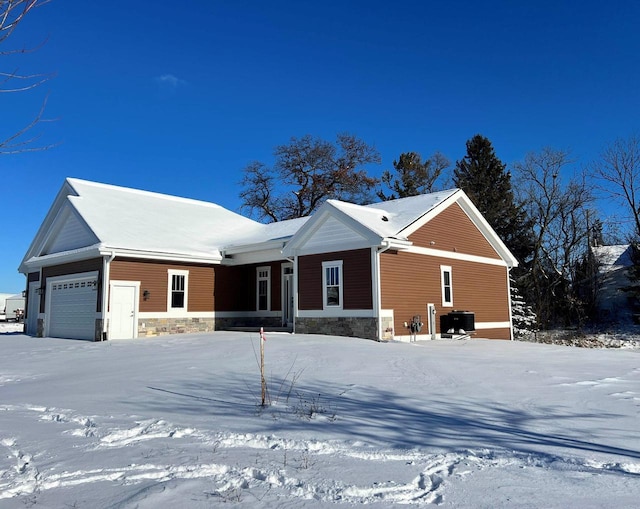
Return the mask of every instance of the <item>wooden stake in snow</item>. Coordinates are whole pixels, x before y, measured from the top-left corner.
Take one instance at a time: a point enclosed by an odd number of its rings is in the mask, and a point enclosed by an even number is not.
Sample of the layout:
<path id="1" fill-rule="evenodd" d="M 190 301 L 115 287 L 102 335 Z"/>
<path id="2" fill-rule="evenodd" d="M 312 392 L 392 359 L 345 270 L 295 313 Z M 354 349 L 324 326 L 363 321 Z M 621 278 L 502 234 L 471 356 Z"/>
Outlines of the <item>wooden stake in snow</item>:
<path id="1" fill-rule="evenodd" d="M 264 370 L 264 343 L 266 340 L 264 335 L 263 326 L 260 329 L 260 360 L 261 382 L 261 406 L 266 406 L 266 397 L 267 391 L 265 375 Z"/>

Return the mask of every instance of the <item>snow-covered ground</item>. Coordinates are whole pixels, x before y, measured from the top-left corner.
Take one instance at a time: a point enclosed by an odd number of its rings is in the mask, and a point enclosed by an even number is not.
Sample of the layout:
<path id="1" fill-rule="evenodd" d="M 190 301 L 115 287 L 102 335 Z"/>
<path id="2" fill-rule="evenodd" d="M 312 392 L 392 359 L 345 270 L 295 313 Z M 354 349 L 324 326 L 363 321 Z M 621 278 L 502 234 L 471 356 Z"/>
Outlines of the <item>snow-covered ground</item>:
<path id="1" fill-rule="evenodd" d="M 0 507 L 86 508 L 233 507 L 270 508 L 439 505 L 445 507 L 637 508 L 640 495 L 640 349 L 588 349 L 529 343 L 475 340 L 414 343 L 378 343 L 362 339 L 304 335 L 269 334 L 265 346 L 266 370 L 272 406 L 259 408 L 258 334 L 233 332 L 98 343 L 48 338 L 36 339 L 11 331 L 8 323 L 0 337 Z"/>

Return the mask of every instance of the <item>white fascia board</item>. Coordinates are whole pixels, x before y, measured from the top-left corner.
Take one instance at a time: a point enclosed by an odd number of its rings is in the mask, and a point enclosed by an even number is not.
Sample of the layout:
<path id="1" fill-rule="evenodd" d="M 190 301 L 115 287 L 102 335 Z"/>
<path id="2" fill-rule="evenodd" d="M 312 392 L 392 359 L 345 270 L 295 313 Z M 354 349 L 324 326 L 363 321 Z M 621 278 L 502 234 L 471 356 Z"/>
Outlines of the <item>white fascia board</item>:
<path id="1" fill-rule="evenodd" d="M 452 204 L 456 202 L 457 198 L 462 191 L 461 190 L 457 190 L 450 195 L 441 202 L 436 205 L 412 223 L 407 226 L 398 233 L 407 238 L 412 234 L 446 209 Z"/>
<path id="2" fill-rule="evenodd" d="M 286 244 L 289 237 L 285 238 L 256 243 L 240 245 L 233 245 L 223 248 L 222 251 L 225 255 L 233 255 L 254 252 L 267 251 L 275 249 L 282 250 Z"/>
<path id="3" fill-rule="evenodd" d="M 234 254 L 230 258 L 228 252 L 223 252 L 225 256 L 222 260 L 220 264 L 229 266 L 271 262 L 278 261 L 282 261 L 286 260 L 282 253 L 281 247 L 277 247 L 276 249 L 246 252 L 238 254 Z"/>
<path id="4" fill-rule="evenodd" d="M 380 243 L 379 247 L 387 249 L 402 251 L 409 250 L 413 244 L 412 242 L 407 240 L 394 238 L 386 238 Z"/>
<path id="5" fill-rule="evenodd" d="M 465 193 L 461 191 L 461 193 L 457 200 L 462 209 L 494 248 L 498 254 L 502 257 L 509 267 L 516 267 L 520 264 L 496 233 Z"/>
<path id="6" fill-rule="evenodd" d="M 68 251 L 41 256 L 32 257 L 21 264 L 19 271 L 24 274 L 43 267 L 57 264 L 74 262 L 97 257 L 102 255 L 100 243 L 95 245 Z"/>
<path id="7" fill-rule="evenodd" d="M 78 195 L 66 179 L 40 226 L 23 259 L 19 268 L 19 272 L 24 273 L 26 262 L 32 258 L 37 257 L 49 235 L 49 231 L 67 200 L 67 196 L 71 194 Z"/>
<path id="8" fill-rule="evenodd" d="M 223 258 L 218 250 L 212 251 L 211 257 L 198 254 L 178 253 L 151 251 L 136 250 L 119 248 L 112 248 L 102 245 L 99 254 L 102 256 L 111 256 L 142 259 L 169 261 L 192 263 L 213 264 L 219 264 Z"/>
<path id="9" fill-rule="evenodd" d="M 404 249 L 410 253 L 433 257 L 439 257 L 439 258 L 478 263 L 505 267 L 509 267 L 508 263 L 503 258 L 492 258 L 462 253 L 452 252 L 430 248 L 426 248 L 417 246 L 411 246 Z"/>
<path id="10" fill-rule="evenodd" d="M 219 264 L 222 258 L 219 254 L 215 254 L 210 257 L 204 257 L 195 255 L 129 250 L 124 249 L 110 248 L 101 244 L 96 244 L 88 247 L 37 257 L 32 257 L 21 265 L 20 272 L 25 273 L 47 266 L 58 264 L 74 262 L 98 257 L 109 256 L 116 256 L 130 258 L 182 262 L 189 263 L 215 264 Z"/>
<path id="11" fill-rule="evenodd" d="M 519 265 L 516 259 L 468 197 L 461 189 L 459 189 L 451 195 L 413 223 L 400 232 L 407 237 L 408 237 L 435 217 L 455 203 L 459 204 L 461 208 L 473 223 L 492 246 L 496 252 L 504 261 L 508 267 L 515 267 Z"/>

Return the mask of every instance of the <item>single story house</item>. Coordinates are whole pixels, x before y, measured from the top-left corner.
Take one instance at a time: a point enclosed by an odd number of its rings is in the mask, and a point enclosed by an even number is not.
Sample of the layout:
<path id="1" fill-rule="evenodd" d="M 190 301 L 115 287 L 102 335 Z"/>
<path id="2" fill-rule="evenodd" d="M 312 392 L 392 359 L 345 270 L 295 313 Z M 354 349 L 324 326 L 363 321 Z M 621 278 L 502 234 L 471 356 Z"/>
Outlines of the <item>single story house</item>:
<path id="1" fill-rule="evenodd" d="M 18 269 L 27 277 L 26 333 L 42 337 L 61 337 L 93 340 L 133 338 L 183 332 L 196 332 L 248 326 L 285 327 L 294 332 L 346 335 L 378 340 L 441 337 L 441 317 L 459 309 L 472 313 L 476 338 L 512 339 L 509 270 L 518 263 L 463 191 L 455 189 L 363 206 L 329 199 L 312 216 L 265 225 L 211 203 L 71 178 L 64 183 Z"/>

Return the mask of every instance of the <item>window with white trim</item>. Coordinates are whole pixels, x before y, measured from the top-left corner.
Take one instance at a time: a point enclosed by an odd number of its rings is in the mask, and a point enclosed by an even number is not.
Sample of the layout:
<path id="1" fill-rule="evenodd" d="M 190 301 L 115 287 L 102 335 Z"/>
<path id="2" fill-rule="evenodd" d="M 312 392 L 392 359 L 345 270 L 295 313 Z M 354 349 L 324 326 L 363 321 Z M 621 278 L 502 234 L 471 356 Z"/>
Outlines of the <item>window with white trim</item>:
<path id="1" fill-rule="evenodd" d="M 322 262 L 323 280 L 323 309 L 331 308 L 334 309 L 342 309 L 343 305 L 343 287 L 342 260 L 338 261 Z"/>
<path id="2" fill-rule="evenodd" d="M 449 266 L 441 266 L 441 277 L 442 299 L 442 307 L 453 307 L 453 298 L 452 275 L 452 268 Z"/>
<path id="3" fill-rule="evenodd" d="M 270 281 L 271 267 L 265 266 L 267 267 L 257 267 L 256 272 L 256 292 L 257 296 L 256 309 L 259 311 L 270 311 Z"/>
<path id="4" fill-rule="evenodd" d="M 188 271 L 168 270 L 168 309 L 182 309 L 186 310 L 187 306 L 188 282 Z"/>

